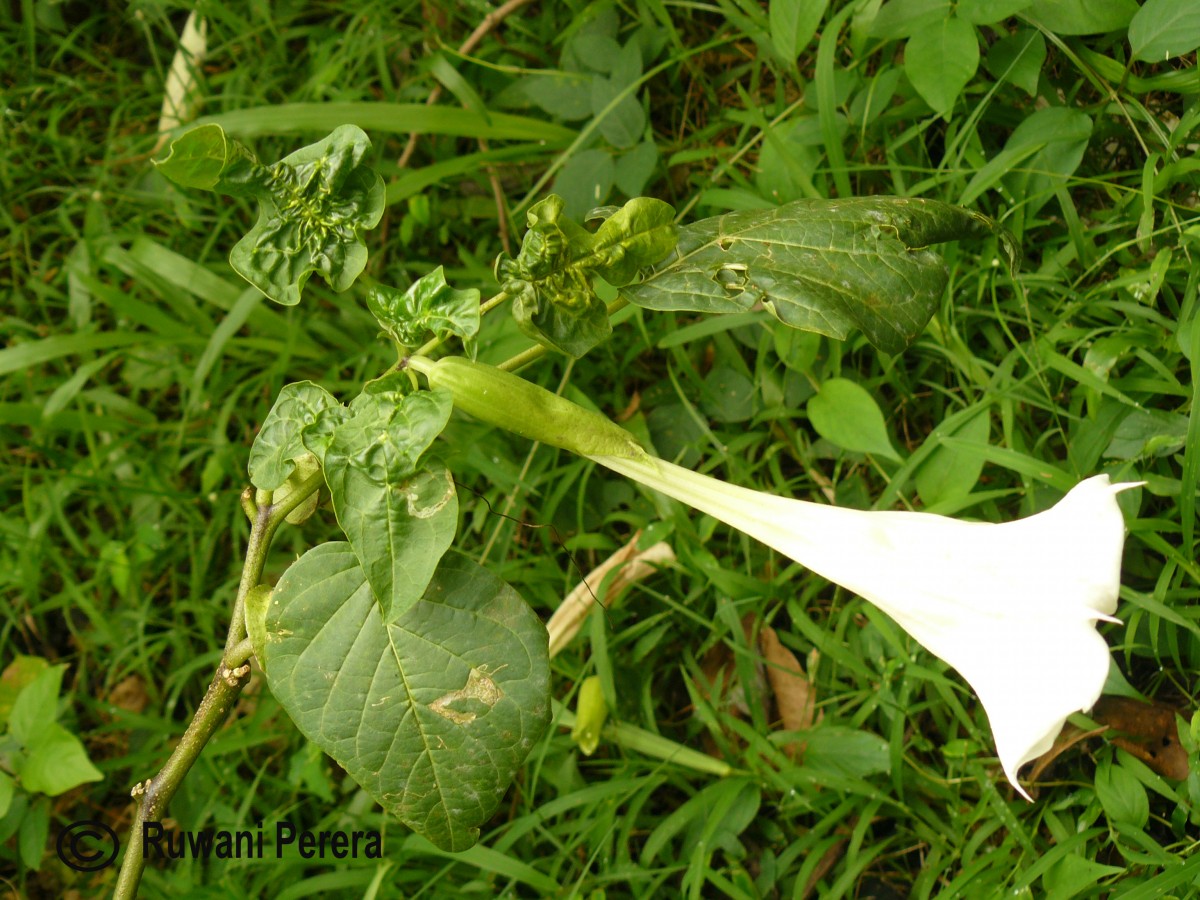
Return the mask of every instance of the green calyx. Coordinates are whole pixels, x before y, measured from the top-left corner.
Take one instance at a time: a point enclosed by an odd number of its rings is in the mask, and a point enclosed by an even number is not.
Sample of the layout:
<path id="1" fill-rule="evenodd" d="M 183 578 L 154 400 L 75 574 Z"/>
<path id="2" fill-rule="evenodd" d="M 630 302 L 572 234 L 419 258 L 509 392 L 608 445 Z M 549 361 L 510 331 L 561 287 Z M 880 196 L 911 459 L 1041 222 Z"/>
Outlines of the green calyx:
<path id="1" fill-rule="evenodd" d="M 646 453 L 629 433 L 601 414 L 586 409 L 509 372 L 461 357 L 446 357 L 435 362 L 423 357 L 411 357 L 407 365 L 426 376 L 431 389 L 449 390 L 456 407 L 481 420 L 531 439 L 570 451 L 582 456 L 613 456 L 632 459 L 644 458 Z"/>

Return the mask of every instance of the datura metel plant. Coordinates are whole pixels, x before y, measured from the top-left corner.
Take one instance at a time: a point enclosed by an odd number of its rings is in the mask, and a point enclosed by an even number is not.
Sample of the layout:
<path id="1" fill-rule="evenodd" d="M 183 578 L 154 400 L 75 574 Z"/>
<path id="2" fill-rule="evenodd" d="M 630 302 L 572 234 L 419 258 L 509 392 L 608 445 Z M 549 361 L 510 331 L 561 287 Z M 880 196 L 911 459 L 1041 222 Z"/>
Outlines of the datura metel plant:
<path id="1" fill-rule="evenodd" d="M 1107 648 L 1093 626 L 1116 610 L 1123 521 L 1106 474 L 1086 479 L 1046 512 L 1006 524 L 971 523 L 919 512 L 864 512 L 759 493 L 657 459 L 628 431 L 512 373 L 549 352 L 578 358 L 612 336 L 612 315 L 624 306 L 712 315 L 763 309 L 785 326 L 842 340 L 857 332 L 881 352 L 899 354 L 923 331 L 944 295 L 949 273 L 933 245 L 963 239 L 991 240 L 1015 267 L 1018 254 L 1010 236 L 983 215 L 933 200 L 887 197 L 806 200 L 678 225 L 671 205 L 648 197 L 594 210 L 580 223 L 554 194 L 529 208 L 520 252 L 496 260 L 497 294 L 482 302 L 478 289 L 453 289 L 439 267 L 403 289 L 367 279 L 362 300 L 396 353 L 396 364 L 346 399 L 309 380 L 284 386 L 251 446 L 243 504 L 251 532 L 222 663 L 198 712 L 161 772 L 136 788 L 138 807 L 116 895 L 133 897 L 142 873 L 141 824 L 158 819 L 248 678 L 251 656 L 299 730 L 341 765 L 387 811 L 446 851 L 469 849 L 551 721 L 552 703 L 546 627 L 514 589 L 453 546 L 460 522 L 456 484 L 437 440 L 456 410 L 529 438 L 571 451 L 729 524 L 880 607 L 923 646 L 958 670 L 983 700 L 1004 772 L 1015 786 L 1019 766 L 1047 748 L 1068 715 L 1095 702 L 1109 666 Z M 379 223 L 388 200 L 382 181 L 367 165 L 371 143 L 351 124 L 275 163 L 264 163 L 214 123 L 179 136 L 156 165 L 179 186 L 220 192 L 258 202 L 258 221 L 230 254 L 233 268 L 277 304 L 298 304 L 312 272 L 340 294 L 358 282 L 368 259 L 363 233 Z M 325 500 L 345 539 L 311 547 L 270 586 L 263 571 L 277 529 L 304 524 Z M 534 346 L 495 368 L 475 361 L 481 315 L 506 303 Z"/>

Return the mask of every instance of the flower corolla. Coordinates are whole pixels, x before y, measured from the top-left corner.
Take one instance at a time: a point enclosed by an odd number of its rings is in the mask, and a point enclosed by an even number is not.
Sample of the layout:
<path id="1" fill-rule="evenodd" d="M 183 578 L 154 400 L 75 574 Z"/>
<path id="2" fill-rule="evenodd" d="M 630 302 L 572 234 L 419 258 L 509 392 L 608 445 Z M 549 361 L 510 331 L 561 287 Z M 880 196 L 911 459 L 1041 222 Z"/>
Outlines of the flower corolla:
<path id="1" fill-rule="evenodd" d="M 854 592 L 887 613 L 925 648 L 957 670 L 977 693 L 988 716 L 1005 776 L 1024 797 L 1030 797 L 1017 781 L 1018 769 L 1050 748 L 1070 713 L 1089 709 L 1099 697 L 1109 671 L 1109 649 L 1094 627 L 1097 620 L 1115 621 L 1125 523 L 1114 496 L 1130 484 L 1111 484 L 1107 475 L 1094 476 L 1078 484 L 1050 510 L 1004 524 L 965 522 L 936 514 L 900 511 L 860 511 L 786 498 L 735 486 L 652 457 L 592 456 L 596 462 L 712 516 L 753 537 L 823 577 Z"/>

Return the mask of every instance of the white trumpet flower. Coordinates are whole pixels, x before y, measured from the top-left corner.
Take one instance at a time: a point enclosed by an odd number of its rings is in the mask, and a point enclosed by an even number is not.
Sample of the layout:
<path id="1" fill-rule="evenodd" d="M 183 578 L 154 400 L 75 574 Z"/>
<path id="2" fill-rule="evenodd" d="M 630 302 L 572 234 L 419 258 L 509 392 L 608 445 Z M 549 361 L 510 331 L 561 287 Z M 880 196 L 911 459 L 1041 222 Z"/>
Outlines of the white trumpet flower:
<path id="1" fill-rule="evenodd" d="M 1000 761 L 1008 779 L 1027 800 L 1030 796 L 1017 782 L 1018 769 L 1050 748 L 1070 713 L 1089 709 L 1100 695 L 1109 667 L 1109 649 L 1094 627 L 1097 620 L 1115 621 L 1125 524 L 1114 495 L 1132 484 L 1111 485 L 1106 474 L 1083 480 L 1050 510 L 1005 524 L 963 522 L 936 514 L 896 511 L 861 511 L 784 498 L 736 486 L 645 455 L 632 457 L 589 455 L 596 462 L 712 516 L 762 542 L 827 579 L 853 591 L 888 614 L 929 651 L 956 669 L 979 695 L 991 725 Z"/>

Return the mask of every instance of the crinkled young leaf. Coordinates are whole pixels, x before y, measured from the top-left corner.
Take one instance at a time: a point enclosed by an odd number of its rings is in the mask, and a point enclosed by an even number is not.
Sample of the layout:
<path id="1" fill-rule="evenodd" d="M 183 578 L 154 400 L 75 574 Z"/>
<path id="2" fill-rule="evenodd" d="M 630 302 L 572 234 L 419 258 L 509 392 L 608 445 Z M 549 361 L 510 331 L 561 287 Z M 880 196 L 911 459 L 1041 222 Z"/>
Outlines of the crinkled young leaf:
<path id="1" fill-rule="evenodd" d="M 580 357 L 611 333 L 606 307 L 592 288 L 593 279 L 598 276 L 616 285 L 627 284 L 637 273 L 662 259 L 673 247 L 677 236 L 670 205 L 647 198 L 634 199 L 607 219 L 594 235 L 565 215 L 563 198 L 553 194 L 531 207 L 527 214 L 527 231 L 516 259 L 500 254 L 495 271 L 504 291 L 514 298 L 513 313 L 520 327 L 537 341 L 572 356 Z"/>
<path id="2" fill-rule="evenodd" d="M 578 264 L 585 269 L 592 269 L 606 281 L 617 287 L 626 285 L 635 279 L 640 271 L 664 259 L 676 245 L 678 238 L 678 229 L 674 222 L 674 210 L 670 205 L 659 200 L 644 197 L 632 199 L 605 220 L 592 238 L 589 254 L 579 260 Z"/>
<path id="3" fill-rule="evenodd" d="M 942 296 L 948 277 L 943 261 L 928 245 L 969 237 L 996 235 L 1011 267 L 1020 256 L 1012 236 L 982 214 L 933 200 L 874 197 L 831 200 L 798 200 L 773 209 L 729 213 L 682 227 L 675 251 L 641 282 L 622 289 L 621 294 L 634 304 L 651 309 L 722 313 L 744 311 L 760 303 L 786 325 L 841 339 L 858 327 L 873 345 L 886 352 L 899 353 L 923 330 Z"/>
<path id="4" fill-rule="evenodd" d="M 185 186 L 256 198 L 260 204 L 258 221 L 234 248 L 229 258 L 234 270 L 278 304 L 296 305 L 309 276 L 317 271 L 337 293 L 346 290 L 364 269 L 368 254 L 360 233 L 377 225 L 386 203 L 382 178 L 361 162 L 371 144 L 365 133 L 355 125 L 341 125 L 326 138 L 293 153 L 276 163 L 264 166 L 242 145 L 229 139 L 219 125 L 211 124 L 195 128 L 173 141 L 166 158 L 156 164 L 164 175 Z"/>
<path id="5" fill-rule="evenodd" d="M 407 347 L 417 346 L 430 331 L 440 340 L 452 335 L 462 338 L 466 347 L 472 349 L 479 326 L 479 291 L 475 289 L 455 290 L 446 283 L 443 268 L 438 266 L 402 293 L 393 288 L 381 285 L 372 288 L 367 295 L 367 306 L 384 330 L 400 344 Z"/>
<path id="6" fill-rule="evenodd" d="M 320 411 L 312 421 L 302 429 L 301 438 L 304 447 L 308 452 L 312 453 L 323 466 L 326 452 L 337 427 L 352 416 L 352 411 L 346 407 L 338 405 Z"/>
<path id="7" fill-rule="evenodd" d="M 251 448 L 248 467 L 251 484 L 262 490 L 275 490 L 283 485 L 296 468 L 295 461 L 306 455 L 307 451 L 302 440 L 302 430 L 316 420 L 321 412 L 330 408 L 341 408 L 341 404 L 325 389 L 309 381 L 303 381 L 284 385 L 267 416 Z"/>
<path id="8" fill-rule="evenodd" d="M 360 405 L 365 401 L 365 397 L 383 393 L 397 393 L 403 395 L 412 393 L 418 389 L 410 373 L 400 370 L 392 370 L 376 378 L 369 380 L 364 383 L 362 394 L 363 399 L 356 397 L 351 404 L 351 409 L 356 409 L 356 402 Z"/>
<path id="9" fill-rule="evenodd" d="M 349 417 L 335 427 L 324 454 L 323 467 L 337 519 L 358 558 L 386 622 L 392 622 L 414 604 L 424 592 L 440 559 L 454 540 L 459 510 L 453 480 L 445 465 L 421 461 L 421 456 L 448 422 L 453 405 L 450 392 L 424 391 L 414 394 L 384 393 L 360 396 Z"/>
<path id="10" fill-rule="evenodd" d="M 358 126 L 342 125 L 320 142 L 294 152 L 269 168 L 271 176 L 260 198 L 260 216 L 254 228 L 234 247 L 229 259 L 234 269 L 273 300 L 284 305 L 296 305 L 309 276 L 317 271 L 336 293 L 348 289 L 365 267 L 368 254 L 360 233 L 375 226 L 381 218 L 386 200 L 381 176 L 360 163 L 371 142 Z"/>
<path id="11" fill-rule="evenodd" d="M 347 544 L 338 542 L 312 548 L 286 571 L 273 592 L 265 620 L 264 670 L 272 692 L 302 732 L 335 760 L 388 812 L 444 850 L 463 851 L 476 843 L 480 827 L 492 817 L 522 762 L 548 727 L 550 707 L 547 633 L 543 624 L 512 588 L 466 557 L 451 552 L 442 561 L 423 598 L 390 625 L 384 621 L 356 557 Z"/>
<path id="12" fill-rule="evenodd" d="M 574 358 L 581 357 L 608 337 L 611 329 L 606 306 L 591 289 L 590 285 L 583 289 L 561 290 L 553 297 L 527 282 L 510 283 L 505 290 L 514 296 L 513 314 L 522 331 L 538 342 Z"/>

